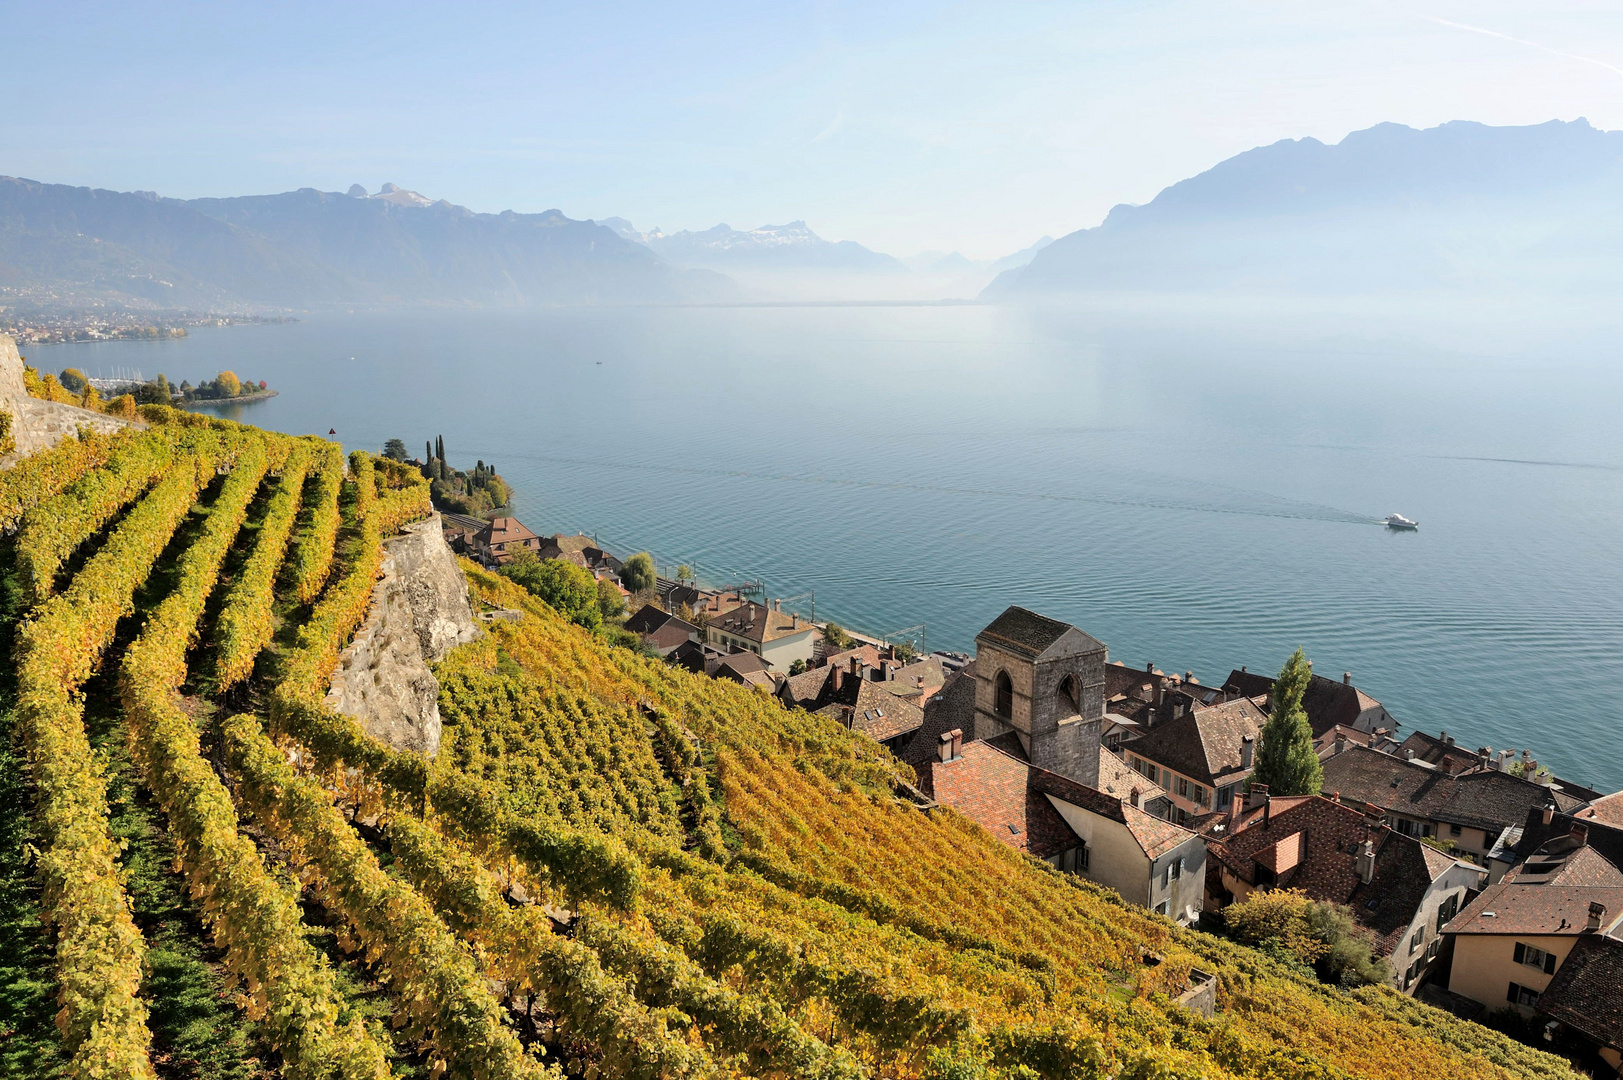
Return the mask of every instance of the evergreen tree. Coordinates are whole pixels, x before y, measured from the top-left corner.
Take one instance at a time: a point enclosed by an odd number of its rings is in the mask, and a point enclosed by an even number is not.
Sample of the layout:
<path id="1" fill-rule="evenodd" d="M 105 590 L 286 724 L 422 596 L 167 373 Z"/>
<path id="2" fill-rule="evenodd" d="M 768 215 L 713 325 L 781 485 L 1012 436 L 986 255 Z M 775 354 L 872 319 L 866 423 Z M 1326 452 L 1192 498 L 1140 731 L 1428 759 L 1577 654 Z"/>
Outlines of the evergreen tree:
<path id="1" fill-rule="evenodd" d="M 431 462 L 434 458 L 432 443 L 425 439 L 425 464 Z"/>
<path id="2" fill-rule="evenodd" d="M 383 450 L 383 456 L 397 461 L 405 461 L 407 452 L 404 442 L 398 438 L 391 438 L 386 441 Z"/>
<path id="3" fill-rule="evenodd" d="M 443 436 L 438 436 L 436 440 L 436 452 L 435 456 L 443 462 L 445 459 L 445 453 L 444 449 Z"/>
<path id="4" fill-rule="evenodd" d="M 1252 781 L 1268 785 L 1270 794 L 1289 796 L 1318 794 L 1322 788 L 1323 769 L 1314 746 L 1311 729 L 1301 702 L 1311 676 L 1311 665 L 1299 647 L 1288 660 L 1274 684 L 1270 698 L 1270 716 L 1263 730 Z"/>

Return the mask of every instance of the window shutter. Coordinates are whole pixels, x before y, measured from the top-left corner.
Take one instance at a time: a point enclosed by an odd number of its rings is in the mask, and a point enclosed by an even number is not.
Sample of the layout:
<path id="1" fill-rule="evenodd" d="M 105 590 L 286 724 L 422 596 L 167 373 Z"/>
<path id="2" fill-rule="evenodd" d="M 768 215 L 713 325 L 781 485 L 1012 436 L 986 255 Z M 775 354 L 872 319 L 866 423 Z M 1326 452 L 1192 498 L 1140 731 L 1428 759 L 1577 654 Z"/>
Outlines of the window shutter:
<path id="1" fill-rule="evenodd" d="M 1518 993 L 1519 987 L 1515 982 L 1510 982 L 1507 994 L 1507 999 L 1510 1003 L 1514 1004 L 1518 1003 Z"/>
<path id="2" fill-rule="evenodd" d="M 1546 953 L 1544 959 L 1544 964 L 1543 969 L 1546 974 L 1554 974 L 1556 966 L 1556 960 L 1553 953 Z"/>
<path id="3" fill-rule="evenodd" d="M 1521 943 L 1516 943 L 1514 949 L 1514 962 L 1519 964 L 1525 962 L 1526 946 Z"/>

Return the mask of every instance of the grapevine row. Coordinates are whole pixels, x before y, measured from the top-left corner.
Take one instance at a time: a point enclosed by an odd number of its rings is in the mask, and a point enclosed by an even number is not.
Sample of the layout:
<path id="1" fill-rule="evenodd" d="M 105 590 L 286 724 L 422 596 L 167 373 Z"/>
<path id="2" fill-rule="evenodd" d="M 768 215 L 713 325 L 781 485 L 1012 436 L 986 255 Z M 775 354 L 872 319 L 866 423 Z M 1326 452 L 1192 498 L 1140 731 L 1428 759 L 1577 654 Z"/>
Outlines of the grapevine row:
<path id="1" fill-rule="evenodd" d="M 122 662 L 120 683 L 132 754 L 165 813 L 191 893 L 201 905 L 215 941 L 224 949 L 227 968 L 246 985 L 250 1019 L 262 1021 L 282 1057 L 284 1073 L 293 1080 L 381 1080 L 387 1073 L 382 1049 L 357 1018 L 341 1019 L 344 1008 L 327 961 L 305 940 L 297 899 L 269 876 L 253 843 L 238 832 L 238 820 L 227 791 L 200 752 L 197 729 L 173 697 L 186 673 L 186 651 L 226 555 L 247 514 L 249 502 L 270 462 L 263 447 L 245 449 L 216 501 L 203 531 L 180 560 L 177 589 L 152 613 Z"/>
<path id="2" fill-rule="evenodd" d="M 310 446 L 302 442 L 295 445 L 283 466 L 278 488 L 269 501 L 268 508 L 250 553 L 225 596 L 217 623 L 216 686 L 222 691 L 242 680 L 251 672 L 257 655 L 270 641 L 274 632 L 272 610 L 274 585 L 301 502 L 304 481 L 310 461 Z"/>
<path id="3" fill-rule="evenodd" d="M 505 1024 L 501 1007 L 486 987 L 473 962 L 424 899 L 408 885 L 386 874 L 317 781 L 296 776 L 282 752 L 271 743 L 251 716 L 237 715 L 224 722 L 220 733 L 228 765 L 242 780 L 236 796 L 283 846 L 296 866 L 302 869 L 325 906 L 340 914 L 367 958 L 384 969 L 393 994 L 404 1015 L 428 1037 L 441 1061 L 455 1074 L 488 1080 L 546 1076 L 548 1072 L 528 1056 Z"/>
<path id="4" fill-rule="evenodd" d="M 339 497 L 342 485 L 343 455 L 337 444 L 323 443 L 313 468 L 314 476 L 311 495 L 305 502 L 310 514 L 288 558 L 287 575 L 293 596 L 300 605 L 313 601 L 325 583 L 332 563 L 340 520 Z"/>
<path id="5" fill-rule="evenodd" d="M 279 680 L 269 697 L 272 733 L 294 739 L 318 767 L 336 774 L 340 765 L 360 770 L 396 797 L 422 807 L 427 802 L 477 844 L 509 852 L 543 873 L 552 873 L 584 893 L 621 905 L 631 903 L 639 886 L 637 862 L 612 838 L 547 827 L 510 813 L 492 787 L 467 778 L 438 782 L 430 789 L 426 760 L 417 755 L 397 752 L 367 735 L 354 721 L 326 707 L 323 695 L 344 641 L 365 616 L 382 556 L 370 459 L 358 455 L 352 463 L 356 479 L 349 515 L 355 535 L 350 544 L 350 558 L 312 611 L 284 659 Z"/>
<path id="6" fill-rule="evenodd" d="M 509 992 L 538 991 L 574 1032 L 594 1041 L 604 1054 L 609 1073 L 632 1080 L 706 1075 L 715 1069 L 706 1056 L 668 1029 L 667 1023 L 687 1027 L 687 1017 L 642 1007 L 622 982 L 604 971 L 592 949 L 553 933 L 550 920 L 536 904 L 512 909 L 502 898 L 496 880 L 478 861 L 408 814 L 391 816 L 386 829 L 394 856 L 412 883 L 459 935 L 473 939 L 488 957 L 493 973 L 507 983 Z"/>
<path id="7" fill-rule="evenodd" d="M 111 435 L 87 430 L 81 438 L 66 438 L 54 446 L 29 455 L 0 475 L 0 532 L 9 532 L 16 528 L 26 512 L 55 495 L 93 469 L 103 464 L 110 454 L 127 442 L 139 437 L 136 433 L 126 431 Z"/>
<path id="8" fill-rule="evenodd" d="M 133 610 L 133 592 L 146 578 L 198 494 L 236 441 L 203 431 L 185 457 L 135 507 L 63 593 L 46 602 L 19 629 L 17 646 L 18 718 L 39 798 L 37 812 L 48 846 L 39 857 L 47 915 L 57 932 L 56 954 L 61 1010 L 58 1018 L 73 1077 L 152 1076 L 145 1005 L 137 998 L 144 947 L 120 884 L 115 845 L 107 830 L 105 780 L 83 729 L 83 702 L 75 696 L 124 615 Z"/>
<path id="9" fill-rule="evenodd" d="M 36 506 L 26 514 L 16 544 L 16 564 L 25 603 L 32 607 L 51 594 L 58 571 L 75 550 L 148 488 L 171 465 L 178 449 L 183 457 L 186 449 L 177 446 L 172 432 L 160 428 L 123 442 L 101 467 L 86 473 L 64 491 Z"/>

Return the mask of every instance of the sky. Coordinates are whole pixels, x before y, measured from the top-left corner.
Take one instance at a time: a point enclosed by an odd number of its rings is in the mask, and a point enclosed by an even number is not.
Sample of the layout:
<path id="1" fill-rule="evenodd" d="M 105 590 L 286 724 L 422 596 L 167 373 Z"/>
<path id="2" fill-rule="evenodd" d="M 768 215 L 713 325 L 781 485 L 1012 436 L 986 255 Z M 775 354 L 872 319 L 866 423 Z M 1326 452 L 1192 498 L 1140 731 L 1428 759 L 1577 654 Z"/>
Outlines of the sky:
<path id="1" fill-rule="evenodd" d="M 559 209 L 573 218 L 625 217 L 642 229 L 703 229 L 722 221 L 743 229 L 801 219 L 827 239 L 851 239 L 899 257 L 936 249 L 991 259 L 1099 221 L 1115 203 L 1137 203 L 1235 153 L 1286 138 L 1327 140 L 1388 120 L 1423 128 L 1456 119 L 1511 125 L 1584 117 L 1600 129 L 1623 129 L 1623 4 L 1314 0 L 1022 3 L 419 4 L 415 3 L 0 3 L 6 43 L 0 70 L 0 175 L 194 198 L 393 183 L 481 211 Z"/>

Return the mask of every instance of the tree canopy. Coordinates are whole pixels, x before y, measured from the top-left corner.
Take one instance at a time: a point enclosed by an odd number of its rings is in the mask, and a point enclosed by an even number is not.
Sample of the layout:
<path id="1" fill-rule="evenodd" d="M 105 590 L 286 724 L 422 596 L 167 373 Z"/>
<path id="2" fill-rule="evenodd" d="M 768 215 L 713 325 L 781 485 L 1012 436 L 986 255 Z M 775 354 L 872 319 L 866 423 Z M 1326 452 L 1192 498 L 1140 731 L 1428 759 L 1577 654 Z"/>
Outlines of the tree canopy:
<path id="1" fill-rule="evenodd" d="M 572 563 L 554 559 L 540 560 L 531 552 L 521 551 L 507 564 L 500 569 L 501 573 L 521 585 L 575 623 L 593 629 L 599 628 L 602 621 L 597 580 L 586 570 Z"/>
<path id="2" fill-rule="evenodd" d="M 82 394 L 88 385 L 88 381 L 82 372 L 75 368 L 69 367 L 62 370 L 59 377 L 60 386 L 74 394 Z"/>
<path id="3" fill-rule="evenodd" d="M 397 461 L 405 461 L 407 456 L 407 449 L 403 441 L 398 438 L 389 438 L 383 446 L 383 456 Z"/>
<path id="4" fill-rule="evenodd" d="M 1252 782 L 1267 784 L 1270 794 L 1290 796 L 1318 794 L 1322 788 L 1323 768 L 1314 745 L 1311 728 L 1302 703 L 1311 675 L 1311 665 L 1299 647 L 1286 663 L 1275 682 L 1271 694 L 1269 719 L 1263 729 Z"/>
<path id="5" fill-rule="evenodd" d="M 626 560 L 621 571 L 621 579 L 626 588 L 634 594 L 652 591 L 657 583 L 657 574 L 654 562 L 650 554 L 642 551 Z"/>

